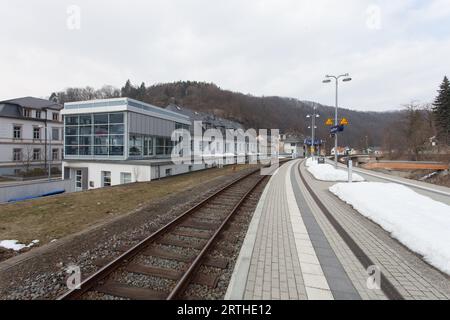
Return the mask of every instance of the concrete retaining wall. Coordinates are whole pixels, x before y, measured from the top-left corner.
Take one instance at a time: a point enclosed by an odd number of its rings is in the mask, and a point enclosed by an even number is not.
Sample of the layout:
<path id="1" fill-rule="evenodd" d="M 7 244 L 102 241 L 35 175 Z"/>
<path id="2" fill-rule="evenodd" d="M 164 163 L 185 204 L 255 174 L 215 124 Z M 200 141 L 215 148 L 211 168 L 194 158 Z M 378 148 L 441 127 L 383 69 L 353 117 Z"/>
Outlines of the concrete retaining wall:
<path id="1" fill-rule="evenodd" d="M 0 186 L 0 203 L 5 203 L 12 199 L 37 196 L 51 192 L 59 190 L 64 190 L 67 192 L 73 192 L 73 182 L 70 180 L 59 180 L 55 181 L 47 181 L 29 182 L 7 186 Z"/>

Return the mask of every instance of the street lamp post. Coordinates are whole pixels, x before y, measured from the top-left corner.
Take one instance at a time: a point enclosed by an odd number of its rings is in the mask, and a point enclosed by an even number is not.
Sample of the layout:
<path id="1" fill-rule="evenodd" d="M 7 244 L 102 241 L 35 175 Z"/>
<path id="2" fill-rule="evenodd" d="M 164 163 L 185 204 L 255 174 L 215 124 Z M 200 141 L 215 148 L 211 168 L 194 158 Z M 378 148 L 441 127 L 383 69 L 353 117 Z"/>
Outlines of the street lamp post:
<path id="1" fill-rule="evenodd" d="M 342 81 L 344 82 L 348 82 L 352 80 L 352 78 L 350 78 L 348 73 L 336 76 L 332 75 L 328 75 L 324 76 L 328 79 L 323 80 L 323 83 L 330 83 L 332 78 L 333 79 L 335 80 L 335 86 L 336 90 L 335 95 L 335 118 L 334 125 L 338 127 L 338 89 L 339 79 L 344 78 Z M 335 135 L 335 147 L 334 151 L 335 151 L 334 157 L 335 163 L 335 167 L 337 168 L 338 161 L 337 160 L 337 155 L 338 141 L 337 132 Z"/>
<path id="2" fill-rule="evenodd" d="M 44 128 L 45 130 L 45 167 L 46 167 L 48 163 L 48 180 L 51 181 L 51 173 L 52 155 L 53 157 L 52 150 L 52 146 L 51 142 L 52 138 L 49 134 L 48 126 L 46 124 L 45 126 L 41 125 L 40 124 L 39 128 Z M 49 145 L 48 150 L 47 149 L 47 140 Z"/>
<path id="3" fill-rule="evenodd" d="M 307 128 L 311 128 L 312 134 L 311 132 L 312 137 L 311 148 L 311 154 L 313 159 L 314 159 L 315 153 L 315 130 L 317 127 L 315 124 L 315 120 L 320 117 L 320 115 L 316 113 L 316 105 L 314 105 L 313 109 L 313 113 L 314 114 L 310 115 L 308 113 L 307 118 L 311 118 L 311 126 Z"/>

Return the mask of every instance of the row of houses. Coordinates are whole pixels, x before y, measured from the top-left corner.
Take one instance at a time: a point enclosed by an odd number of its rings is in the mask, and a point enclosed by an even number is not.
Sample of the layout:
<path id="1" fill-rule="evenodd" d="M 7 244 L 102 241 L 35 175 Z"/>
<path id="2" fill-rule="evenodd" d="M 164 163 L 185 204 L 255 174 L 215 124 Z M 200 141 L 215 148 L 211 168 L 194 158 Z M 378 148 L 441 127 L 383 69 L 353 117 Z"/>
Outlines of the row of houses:
<path id="1" fill-rule="evenodd" d="M 0 176 L 26 175 L 37 170 L 37 175 L 44 173 L 51 167 L 60 171 L 63 179 L 73 181 L 73 190 L 78 191 L 134 182 L 149 181 L 170 176 L 212 167 L 221 164 L 236 163 L 238 153 L 257 153 L 256 138 L 239 143 L 232 137 L 225 141 L 224 150 L 208 147 L 216 153 L 210 157 L 213 161 L 173 163 L 171 156 L 175 143 L 172 139 L 172 133 L 177 129 L 184 129 L 193 134 L 195 121 L 202 123 L 201 134 L 210 129 L 217 129 L 226 136 L 226 130 L 244 130 L 239 123 L 221 118 L 205 113 L 197 112 L 172 104 L 165 108 L 161 108 L 128 98 L 86 101 L 67 103 L 63 106 L 47 100 L 29 97 L 0 102 Z M 200 149 L 207 147 L 201 142 Z"/>
<path id="2" fill-rule="evenodd" d="M 234 164 L 240 154 L 255 155 L 259 153 L 255 137 L 241 141 L 227 137 L 227 131 L 245 130 L 240 123 L 206 113 L 194 111 L 172 103 L 165 108 L 161 108 L 139 101 L 127 98 L 73 102 L 62 105 L 47 100 L 30 97 L 0 101 L 0 176 L 26 175 L 32 173 L 36 175 L 42 174 L 50 168 L 59 172 L 64 179 L 73 181 L 73 190 L 78 191 L 134 182 L 148 181 L 216 166 L 219 162 L 209 161 L 174 163 L 171 157 L 175 143 L 172 139 L 172 133 L 177 129 L 185 129 L 194 137 L 194 123 L 201 123 L 201 135 L 210 129 L 218 129 L 226 140 L 222 149 L 216 150 L 211 159 L 221 159 L 220 164 Z M 301 157 L 308 153 L 307 138 L 300 135 L 280 135 L 277 152 L 280 156 Z M 190 151 L 196 148 L 201 151 L 210 146 L 200 139 L 198 147 L 191 142 Z"/>

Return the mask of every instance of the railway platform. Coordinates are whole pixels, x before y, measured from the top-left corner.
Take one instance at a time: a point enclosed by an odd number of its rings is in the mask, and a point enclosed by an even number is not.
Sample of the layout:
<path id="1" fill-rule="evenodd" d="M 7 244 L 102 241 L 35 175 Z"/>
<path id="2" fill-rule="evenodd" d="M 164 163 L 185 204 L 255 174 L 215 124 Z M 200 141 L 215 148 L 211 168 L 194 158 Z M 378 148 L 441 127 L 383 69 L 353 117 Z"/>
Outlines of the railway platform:
<path id="1" fill-rule="evenodd" d="M 272 177 L 259 201 L 235 266 L 225 298 L 251 300 L 257 299 L 330 300 L 359 300 L 450 299 L 450 278 L 428 264 L 420 257 L 402 245 L 379 226 L 361 215 L 351 207 L 330 193 L 328 189 L 333 183 L 315 180 L 307 171 L 302 160 L 295 160 L 281 166 Z M 380 271 L 380 281 L 374 282 L 372 276 L 375 269 Z M 378 179 L 367 174 L 366 180 Z"/>

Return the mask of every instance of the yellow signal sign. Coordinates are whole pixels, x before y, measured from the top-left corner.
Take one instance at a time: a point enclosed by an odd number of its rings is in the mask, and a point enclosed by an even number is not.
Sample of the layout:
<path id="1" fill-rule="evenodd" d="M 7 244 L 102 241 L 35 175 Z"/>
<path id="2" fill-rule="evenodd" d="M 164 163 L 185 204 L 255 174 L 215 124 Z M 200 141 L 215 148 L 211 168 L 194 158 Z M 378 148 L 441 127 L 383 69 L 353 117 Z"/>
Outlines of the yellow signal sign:
<path id="1" fill-rule="evenodd" d="M 333 119 L 329 118 L 325 123 L 327 126 L 331 126 L 335 124 L 334 123 Z"/>
<path id="2" fill-rule="evenodd" d="M 345 126 L 349 125 L 349 121 L 345 118 L 343 118 L 340 123 L 340 125 L 344 125 Z"/>

